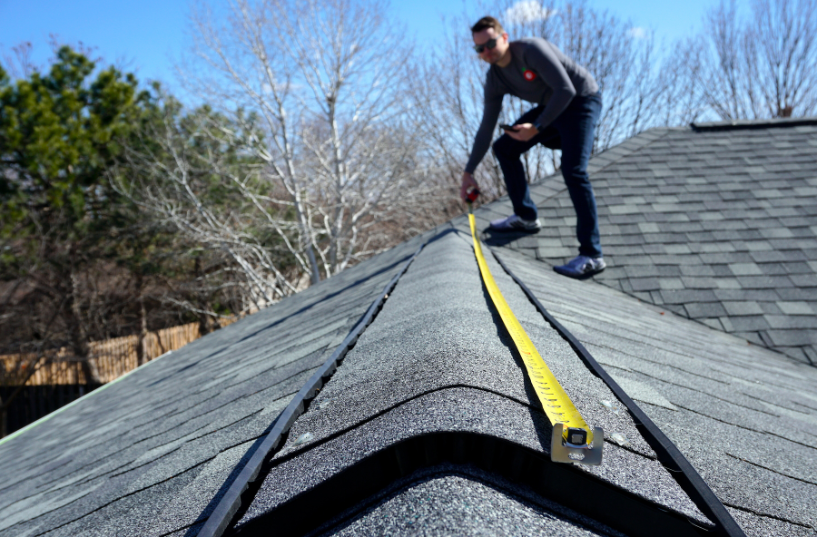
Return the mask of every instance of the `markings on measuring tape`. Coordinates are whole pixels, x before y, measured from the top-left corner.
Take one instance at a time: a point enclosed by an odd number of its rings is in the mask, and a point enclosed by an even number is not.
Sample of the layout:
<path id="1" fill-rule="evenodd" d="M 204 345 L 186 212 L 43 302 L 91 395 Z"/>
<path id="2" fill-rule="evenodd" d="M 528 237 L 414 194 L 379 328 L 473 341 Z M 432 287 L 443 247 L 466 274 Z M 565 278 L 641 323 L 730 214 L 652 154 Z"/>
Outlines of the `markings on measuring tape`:
<path id="1" fill-rule="evenodd" d="M 526 367 L 530 380 L 548 418 L 553 425 L 553 435 L 551 445 L 551 459 L 555 462 L 576 462 L 591 465 L 601 465 L 603 446 L 603 430 L 598 427 L 591 430 L 541 356 L 506 302 L 491 273 L 483 254 L 480 242 L 477 237 L 475 219 L 469 202 L 469 220 L 476 258 L 485 285 L 493 303 L 499 313 L 503 323 L 511 336 Z"/>

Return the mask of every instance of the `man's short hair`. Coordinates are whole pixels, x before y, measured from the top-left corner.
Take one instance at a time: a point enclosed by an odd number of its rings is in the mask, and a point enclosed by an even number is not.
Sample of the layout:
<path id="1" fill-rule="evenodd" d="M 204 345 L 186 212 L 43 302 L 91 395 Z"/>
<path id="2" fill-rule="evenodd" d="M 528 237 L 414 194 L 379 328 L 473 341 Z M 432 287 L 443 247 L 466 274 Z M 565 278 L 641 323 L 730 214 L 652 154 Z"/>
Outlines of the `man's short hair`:
<path id="1" fill-rule="evenodd" d="M 504 29 L 498 20 L 493 17 L 489 16 L 483 17 L 472 26 L 471 30 L 473 34 L 480 32 L 488 28 L 493 28 L 498 36 L 505 32 Z"/>

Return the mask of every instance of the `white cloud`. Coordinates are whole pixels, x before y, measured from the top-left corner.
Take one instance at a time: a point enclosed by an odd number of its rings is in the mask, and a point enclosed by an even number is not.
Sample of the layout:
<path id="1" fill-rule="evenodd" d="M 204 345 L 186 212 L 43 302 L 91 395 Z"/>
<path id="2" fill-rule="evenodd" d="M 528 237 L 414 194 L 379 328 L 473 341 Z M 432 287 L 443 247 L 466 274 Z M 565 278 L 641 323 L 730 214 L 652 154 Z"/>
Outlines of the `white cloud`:
<path id="1" fill-rule="evenodd" d="M 505 22 L 510 25 L 519 24 L 544 20 L 553 15 L 556 11 L 550 10 L 535 0 L 520 0 L 505 12 Z"/>
<path id="2" fill-rule="evenodd" d="M 638 39 L 643 39 L 647 37 L 647 32 L 645 28 L 641 27 L 633 27 L 628 30 L 628 35 L 633 38 Z"/>

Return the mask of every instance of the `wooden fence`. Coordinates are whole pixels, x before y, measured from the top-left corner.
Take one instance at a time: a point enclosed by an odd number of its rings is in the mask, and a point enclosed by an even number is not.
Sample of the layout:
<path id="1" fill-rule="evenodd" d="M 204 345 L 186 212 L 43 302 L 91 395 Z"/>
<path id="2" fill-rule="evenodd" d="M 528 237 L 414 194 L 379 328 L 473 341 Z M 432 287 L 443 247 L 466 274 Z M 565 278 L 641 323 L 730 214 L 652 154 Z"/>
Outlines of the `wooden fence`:
<path id="1" fill-rule="evenodd" d="M 5 411 L 0 410 L 0 438 L 40 418 L 66 404 L 97 388 L 100 384 L 93 384 L 84 375 L 82 365 L 68 348 L 50 351 L 38 362 L 35 354 L 0 355 L 0 408 L 7 403 Z M 102 383 L 108 383 L 138 367 L 138 355 L 139 335 L 133 335 L 90 343 L 91 359 L 96 365 Z M 154 359 L 169 351 L 176 350 L 200 337 L 198 322 L 149 332 L 142 343 L 146 362 Z M 239 317 L 220 319 L 219 325 L 223 327 L 235 322 Z M 37 369 L 26 382 L 27 372 L 31 368 Z M 14 398 L 9 404 L 9 399 L 13 394 Z"/>
<path id="2" fill-rule="evenodd" d="M 66 347 L 48 352 L 40 361 L 43 365 L 36 364 L 36 355 L 8 355 L 0 356 L 5 374 L 5 380 L 2 384 L 7 386 L 18 385 L 26 376 L 26 370 L 32 367 L 38 368 L 25 385 L 34 386 L 41 386 L 89 384 L 82 370 L 82 365 Z M 90 343 L 91 359 L 96 364 L 102 384 L 109 382 L 136 368 L 138 364 L 138 354 L 139 336 L 133 335 Z M 176 350 L 200 337 L 198 323 L 190 323 L 153 332 L 149 332 L 142 343 L 146 361 L 152 360 L 168 351 Z"/>
<path id="3" fill-rule="evenodd" d="M 89 384 L 82 370 L 82 365 L 67 347 L 47 352 L 37 365 L 35 354 L 0 355 L 0 386 L 15 386 L 25 379 L 25 371 L 32 366 L 38 369 L 25 384 L 29 386 L 43 386 Z M 102 384 L 112 381 L 137 367 L 139 335 L 133 335 L 90 343 L 91 360 L 96 364 Z M 200 337 L 198 322 L 149 332 L 142 343 L 145 354 L 145 362 L 150 361 L 169 351 L 176 350 Z M 224 327 L 236 321 L 239 317 L 220 318 L 219 326 Z"/>

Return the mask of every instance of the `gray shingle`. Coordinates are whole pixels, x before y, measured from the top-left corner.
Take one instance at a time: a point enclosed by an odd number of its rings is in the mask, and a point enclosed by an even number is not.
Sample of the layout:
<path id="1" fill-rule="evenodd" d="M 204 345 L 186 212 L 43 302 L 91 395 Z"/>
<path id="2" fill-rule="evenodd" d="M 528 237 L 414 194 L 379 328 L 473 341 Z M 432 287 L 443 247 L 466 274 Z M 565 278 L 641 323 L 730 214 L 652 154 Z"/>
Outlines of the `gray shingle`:
<path id="1" fill-rule="evenodd" d="M 766 330 L 770 327 L 764 316 L 760 315 L 751 316 L 751 315 L 745 316 L 736 316 L 729 318 L 734 331 L 744 332 L 747 331 L 755 331 Z"/>
<path id="2" fill-rule="evenodd" d="M 776 304 L 785 315 L 815 315 L 815 309 L 809 303 L 800 301 L 790 301 L 792 302 L 779 301 Z"/>
<path id="3" fill-rule="evenodd" d="M 817 287 L 817 274 L 790 274 L 789 277 L 791 281 L 795 286 L 800 287 Z"/>
<path id="4" fill-rule="evenodd" d="M 691 290 L 685 289 L 683 290 L 669 290 L 661 291 L 661 296 L 666 303 L 673 304 L 701 303 L 710 302 L 719 302 L 714 292 L 710 290 Z"/>
<path id="5" fill-rule="evenodd" d="M 723 301 L 723 305 L 728 315 L 733 316 L 762 315 L 764 312 L 760 305 L 756 302 L 752 301 Z"/>
<path id="6" fill-rule="evenodd" d="M 741 286 L 747 289 L 778 289 L 795 286 L 794 279 L 796 275 L 790 276 L 740 276 L 736 278 L 740 282 Z"/>
<path id="7" fill-rule="evenodd" d="M 779 299 L 781 292 L 787 291 L 787 289 L 774 290 L 768 289 L 755 289 L 749 290 L 740 288 L 738 289 L 719 289 L 714 292 L 717 298 L 722 301 L 739 301 L 743 300 L 754 301 L 774 301 Z"/>
<path id="8" fill-rule="evenodd" d="M 714 318 L 726 315 L 726 311 L 720 303 L 716 302 L 712 302 L 710 303 L 686 303 L 684 306 L 689 316 L 696 319 L 703 318 Z"/>
<path id="9" fill-rule="evenodd" d="M 764 315 L 770 327 L 777 329 L 805 329 L 809 331 L 813 331 L 817 330 L 817 316 L 812 315 L 808 316 L 770 315 Z"/>
<path id="10" fill-rule="evenodd" d="M 758 275 L 764 274 L 758 265 L 751 263 L 731 263 L 728 265 L 731 271 L 735 276 Z"/>
<path id="11" fill-rule="evenodd" d="M 798 346 L 814 346 L 817 342 L 817 332 L 809 332 L 798 330 L 768 330 L 767 332 L 772 341 L 775 346 L 787 347 Z"/>
<path id="12" fill-rule="evenodd" d="M 702 277 L 682 277 L 681 280 L 683 282 L 684 288 L 689 289 L 715 289 L 719 287 L 716 280 L 712 278 Z"/>
<path id="13" fill-rule="evenodd" d="M 661 286 L 658 278 L 640 278 L 631 282 L 631 289 L 634 291 L 651 291 L 661 289 Z"/>

